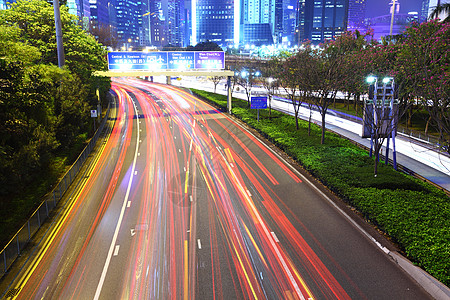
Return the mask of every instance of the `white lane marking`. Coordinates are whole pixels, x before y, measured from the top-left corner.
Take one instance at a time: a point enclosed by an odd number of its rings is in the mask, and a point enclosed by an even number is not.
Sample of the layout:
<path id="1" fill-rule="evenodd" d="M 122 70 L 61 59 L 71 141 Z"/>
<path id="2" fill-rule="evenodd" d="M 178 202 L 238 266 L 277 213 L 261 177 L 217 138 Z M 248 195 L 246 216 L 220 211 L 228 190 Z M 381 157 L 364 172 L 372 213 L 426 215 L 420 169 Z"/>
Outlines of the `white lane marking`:
<path id="1" fill-rule="evenodd" d="M 192 146 L 193 140 L 191 139 L 189 150 L 190 152 L 192 150 Z"/>
<path id="2" fill-rule="evenodd" d="M 128 209 L 131 205 L 131 201 L 128 201 L 127 206 Z"/>
<path id="3" fill-rule="evenodd" d="M 136 230 L 134 229 L 132 229 L 130 230 L 131 236 L 134 236 L 136 234 Z"/>
<path id="4" fill-rule="evenodd" d="M 138 153 L 138 156 L 140 156 L 140 153 Z"/>
<path id="5" fill-rule="evenodd" d="M 190 202 L 193 202 L 193 198 L 191 194 L 190 197 Z"/>
<path id="6" fill-rule="evenodd" d="M 117 256 L 119 252 L 120 245 L 116 245 L 113 256 Z"/>
<path id="7" fill-rule="evenodd" d="M 174 136 L 174 139 L 176 139 L 176 136 Z"/>
<path id="8" fill-rule="evenodd" d="M 186 172 L 186 167 L 184 167 L 184 172 Z"/>
<path id="9" fill-rule="evenodd" d="M 198 244 L 198 248 L 201 249 L 202 248 L 200 239 L 197 240 Z"/>
<path id="10" fill-rule="evenodd" d="M 119 231 L 124 215 L 125 210 L 128 200 L 130 193 L 132 183 L 134 176 L 130 176 L 127 189 L 121 211 L 119 217 L 111 243 L 105 263 L 98 285 L 95 293 L 94 300 L 98 300 L 103 286 L 112 256 L 114 250 L 114 246 L 117 240 Z M 139 147 L 139 142 L 140 136 L 139 129 L 139 123 L 137 123 L 137 134 L 135 152 L 132 167 L 131 173 L 134 173 L 135 167 L 136 167 L 137 155 Z M 134 106 L 136 112 L 136 106 Z"/>
<path id="11" fill-rule="evenodd" d="M 136 172 L 135 170 L 134 175 L 137 175 L 137 171 Z"/>
<path id="12" fill-rule="evenodd" d="M 275 241 L 275 242 L 279 243 L 279 241 L 275 233 L 275 232 L 272 231 L 271 234 L 273 237 Z"/>
<path id="13" fill-rule="evenodd" d="M 247 193 L 251 198 L 252 196 L 252 195 L 248 189 L 246 189 Z"/>
<path id="14" fill-rule="evenodd" d="M 180 154 L 181 153 L 181 149 L 179 149 Z"/>

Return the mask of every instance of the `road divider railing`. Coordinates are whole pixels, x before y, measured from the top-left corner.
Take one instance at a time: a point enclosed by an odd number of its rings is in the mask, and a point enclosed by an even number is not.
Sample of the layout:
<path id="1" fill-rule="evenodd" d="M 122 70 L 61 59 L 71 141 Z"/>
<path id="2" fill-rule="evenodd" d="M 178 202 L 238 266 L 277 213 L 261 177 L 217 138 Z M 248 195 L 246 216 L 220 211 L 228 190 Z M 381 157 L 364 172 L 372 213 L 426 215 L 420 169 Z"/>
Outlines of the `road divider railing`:
<path id="1" fill-rule="evenodd" d="M 31 216 L 0 252 L 0 278 L 7 273 L 9 269 L 14 262 L 20 255 L 23 249 L 49 216 L 51 211 L 55 208 L 60 200 L 61 200 L 73 181 L 81 170 L 84 163 L 92 151 L 105 126 L 106 122 L 109 118 L 110 110 L 110 104 L 108 107 L 106 114 L 94 135 L 78 157 L 77 159 L 50 193 L 46 195 L 41 203 Z"/>

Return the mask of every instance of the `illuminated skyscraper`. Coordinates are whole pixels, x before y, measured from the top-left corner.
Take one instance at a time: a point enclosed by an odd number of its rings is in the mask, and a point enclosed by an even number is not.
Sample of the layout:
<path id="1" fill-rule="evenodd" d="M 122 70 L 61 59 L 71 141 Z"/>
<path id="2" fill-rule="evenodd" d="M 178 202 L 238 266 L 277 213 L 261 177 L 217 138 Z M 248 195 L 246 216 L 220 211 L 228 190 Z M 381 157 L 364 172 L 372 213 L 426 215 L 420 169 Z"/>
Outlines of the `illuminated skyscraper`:
<path id="1" fill-rule="evenodd" d="M 168 0 L 168 6 L 167 13 L 168 11 L 167 20 L 167 24 L 168 30 L 167 35 L 168 43 L 175 46 L 186 46 L 186 40 L 184 35 L 185 33 L 185 10 L 184 1 L 174 0 Z"/>
<path id="2" fill-rule="evenodd" d="M 73 14 L 79 17 L 79 18 L 82 22 L 83 28 L 88 29 L 91 15 L 90 10 L 90 5 L 89 0 L 67 0 L 67 5 L 69 9 L 69 13 Z"/>
<path id="3" fill-rule="evenodd" d="M 364 20 L 365 18 L 366 0 L 349 0 L 348 15 L 348 23 L 347 30 L 352 31 L 353 31 L 357 30 L 361 32 L 365 31 L 365 27 Z"/>
<path id="4" fill-rule="evenodd" d="M 245 44 L 265 45 L 281 42 L 281 37 L 283 21 L 282 0 L 242 0 L 242 13 L 240 26 L 243 32 L 241 35 L 241 42 Z"/>
<path id="5" fill-rule="evenodd" d="M 140 44 L 139 40 L 140 22 L 142 25 L 142 14 L 141 3 L 136 0 L 117 0 L 116 4 L 117 16 L 117 31 L 118 37 L 121 43 L 125 48 L 129 48 L 131 46 L 135 47 Z"/>
<path id="6" fill-rule="evenodd" d="M 348 16 L 348 10 L 349 0 L 300 0 L 301 4 L 298 8 L 298 23 L 296 31 L 298 31 L 300 42 L 307 40 L 311 40 L 315 45 L 328 39 L 332 39 L 341 34 L 347 30 Z"/>
<path id="7" fill-rule="evenodd" d="M 419 15 L 420 22 L 424 22 L 427 21 L 428 16 L 429 4 L 429 0 L 422 0 L 420 16 Z"/>
<path id="8" fill-rule="evenodd" d="M 196 45 L 197 43 L 209 41 L 214 42 L 222 46 L 225 46 L 239 43 L 239 30 L 240 18 L 234 16 L 240 16 L 240 0 L 191 0 L 192 28 L 191 44 Z"/>

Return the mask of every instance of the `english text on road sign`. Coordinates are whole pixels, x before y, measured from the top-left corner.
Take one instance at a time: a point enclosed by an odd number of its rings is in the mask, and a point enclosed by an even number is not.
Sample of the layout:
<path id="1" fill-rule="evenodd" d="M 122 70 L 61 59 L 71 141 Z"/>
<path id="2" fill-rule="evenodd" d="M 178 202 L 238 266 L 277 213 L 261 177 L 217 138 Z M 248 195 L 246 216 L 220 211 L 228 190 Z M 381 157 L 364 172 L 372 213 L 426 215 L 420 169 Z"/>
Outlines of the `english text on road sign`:
<path id="1" fill-rule="evenodd" d="M 251 97 L 251 109 L 267 109 L 267 96 L 259 96 L 257 97 Z"/>

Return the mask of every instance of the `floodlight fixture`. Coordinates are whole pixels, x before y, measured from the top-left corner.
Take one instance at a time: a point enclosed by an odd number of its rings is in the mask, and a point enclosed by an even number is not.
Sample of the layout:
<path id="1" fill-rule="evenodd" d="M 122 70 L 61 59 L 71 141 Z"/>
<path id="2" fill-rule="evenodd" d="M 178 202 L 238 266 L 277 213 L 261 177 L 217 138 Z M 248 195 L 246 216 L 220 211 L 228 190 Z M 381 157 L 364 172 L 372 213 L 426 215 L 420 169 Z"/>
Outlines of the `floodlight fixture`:
<path id="1" fill-rule="evenodd" d="M 377 77 L 373 76 L 374 75 L 370 75 L 366 78 L 366 82 L 370 84 L 374 84 L 377 80 Z"/>
<path id="2" fill-rule="evenodd" d="M 386 84 L 390 82 L 393 78 L 391 77 L 386 77 L 384 78 L 383 79 L 383 83 Z"/>

